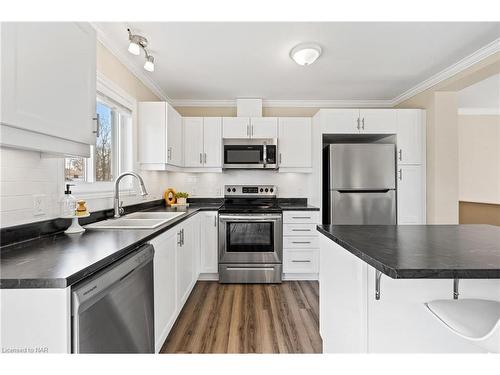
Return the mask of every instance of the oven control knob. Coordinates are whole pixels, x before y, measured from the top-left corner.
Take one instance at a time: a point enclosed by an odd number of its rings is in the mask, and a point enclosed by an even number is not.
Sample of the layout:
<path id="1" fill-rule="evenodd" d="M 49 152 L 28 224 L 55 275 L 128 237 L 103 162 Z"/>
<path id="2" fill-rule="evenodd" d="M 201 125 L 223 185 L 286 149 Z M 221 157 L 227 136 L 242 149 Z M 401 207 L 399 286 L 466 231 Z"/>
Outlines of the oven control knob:
<path id="1" fill-rule="evenodd" d="M 232 188 L 232 192 L 236 192 L 236 188 Z"/>
<path id="2" fill-rule="evenodd" d="M 270 188 L 270 192 L 273 193 L 274 189 L 272 188 Z"/>
<path id="3" fill-rule="evenodd" d="M 265 188 L 265 189 L 266 194 L 269 190 L 268 188 Z"/>
<path id="4" fill-rule="evenodd" d="M 263 192 L 265 190 L 262 188 L 260 188 L 260 192 Z"/>
<path id="5" fill-rule="evenodd" d="M 227 192 L 231 192 L 231 188 L 227 188 Z"/>

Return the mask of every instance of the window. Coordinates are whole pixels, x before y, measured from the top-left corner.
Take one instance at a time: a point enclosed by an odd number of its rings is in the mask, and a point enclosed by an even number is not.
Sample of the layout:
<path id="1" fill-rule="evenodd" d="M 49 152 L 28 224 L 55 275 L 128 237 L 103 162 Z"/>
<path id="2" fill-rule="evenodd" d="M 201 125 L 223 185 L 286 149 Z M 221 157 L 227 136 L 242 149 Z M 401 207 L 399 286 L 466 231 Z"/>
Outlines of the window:
<path id="1" fill-rule="evenodd" d="M 110 99 L 100 94 L 97 99 L 96 110 L 99 117 L 99 133 L 97 137 L 95 146 L 91 146 L 91 158 L 74 157 L 66 158 L 64 163 L 65 173 L 65 182 L 72 183 L 80 186 L 90 183 L 100 184 L 104 188 L 109 188 L 109 183 L 113 181 L 119 173 L 132 169 L 132 115 L 131 111 Z"/>

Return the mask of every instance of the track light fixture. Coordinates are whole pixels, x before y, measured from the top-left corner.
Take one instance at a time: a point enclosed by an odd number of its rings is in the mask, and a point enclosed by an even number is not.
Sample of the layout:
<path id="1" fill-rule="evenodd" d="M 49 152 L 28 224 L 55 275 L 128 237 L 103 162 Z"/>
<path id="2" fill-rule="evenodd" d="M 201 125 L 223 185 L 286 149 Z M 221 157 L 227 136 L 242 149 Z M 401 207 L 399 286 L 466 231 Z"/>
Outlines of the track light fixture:
<path id="1" fill-rule="evenodd" d="M 137 56 L 140 55 L 140 49 L 144 50 L 146 61 L 144 65 L 144 69 L 150 72 L 154 72 L 154 57 L 147 52 L 148 41 L 145 37 L 136 34 L 132 34 L 131 30 L 127 29 L 129 37 L 129 44 L 128 51 L 132 54 Z"/>

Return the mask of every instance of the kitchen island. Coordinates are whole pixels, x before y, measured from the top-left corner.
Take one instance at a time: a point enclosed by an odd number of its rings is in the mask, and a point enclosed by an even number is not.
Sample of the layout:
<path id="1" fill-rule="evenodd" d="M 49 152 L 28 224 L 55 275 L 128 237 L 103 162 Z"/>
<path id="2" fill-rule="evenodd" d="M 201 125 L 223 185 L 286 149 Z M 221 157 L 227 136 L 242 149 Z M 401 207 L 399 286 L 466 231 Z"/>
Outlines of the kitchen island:
<path id="1" fill-rule="evenodd" d="M 424 303 L 438 299 L 467 298 L 478 298 L 500 300 L 500 227 L 485 225 L 430 225 L 408 226 L 352 226 L 317 226 L 320 237 L 320 331 L 323 341 L 323 352 L 386 352 L 482 352 L 481 348 L 454 334 L 429 313 Z"/>

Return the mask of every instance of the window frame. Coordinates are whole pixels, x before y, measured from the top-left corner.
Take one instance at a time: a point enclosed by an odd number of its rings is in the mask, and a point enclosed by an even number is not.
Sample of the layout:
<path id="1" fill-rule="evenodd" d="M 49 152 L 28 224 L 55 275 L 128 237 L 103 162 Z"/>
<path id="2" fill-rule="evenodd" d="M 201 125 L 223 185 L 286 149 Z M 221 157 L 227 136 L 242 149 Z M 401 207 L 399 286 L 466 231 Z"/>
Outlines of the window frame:
<path id="1" fill-rule="evenodd" d="M 113 119 L 115 127 L 119 125 L 118 120 L 121 112 L 129 112 L 131 124 L 129 138 L 127 147 L 129 156 L 130 168 L 136 170 L 135 159 L 135 150 L 136 146 L 134 140 L 135 129 L 137 117 L 137 101 L 122 89 L 103 75 L 98 72 L 96 83 L 96 102 L 100 100 L 103 104 L 114 106 L 114 103 L 106 102 L 107 97 L 125 110 L 121 111 L 119 109 Z M 114 181 L 93 181 L 95 177 L 94 170 L 94 157 L 86 159 L 86 170 L 92 181 L 85 181 L 66 182 L 64 176 L 64 160 L 63 163 L 63 180 L 67 183 L 73 183 L 72 191 L 76 194 L 90 198 L 101 198 L 112 197 L 114 190 Z M 113 154 L 118 156 L 113 163 L 113 168 L 121 168 L 120 159 L 124 154 L 117 146 L 117 139 L 120 143 L 123 139 L 118 139 L 120 132 L 115 132 L 113 139 Z M 135 190 L 132 181 L 127 178 L 120 183 L 120 191 L 122 195 L 135 195 Z M 94 151 L 92 148 L 92 156 Z"/>

